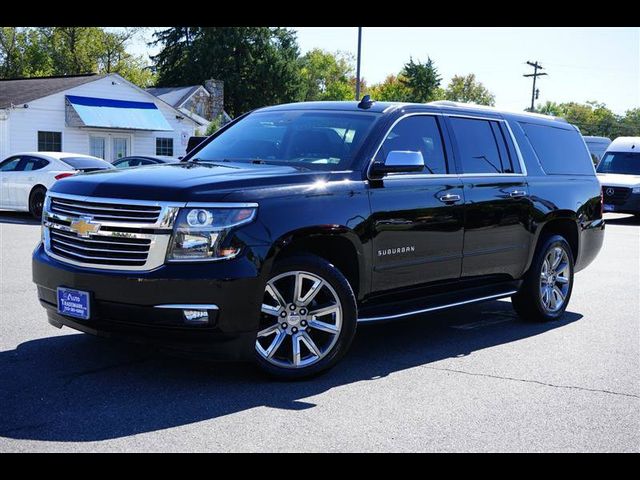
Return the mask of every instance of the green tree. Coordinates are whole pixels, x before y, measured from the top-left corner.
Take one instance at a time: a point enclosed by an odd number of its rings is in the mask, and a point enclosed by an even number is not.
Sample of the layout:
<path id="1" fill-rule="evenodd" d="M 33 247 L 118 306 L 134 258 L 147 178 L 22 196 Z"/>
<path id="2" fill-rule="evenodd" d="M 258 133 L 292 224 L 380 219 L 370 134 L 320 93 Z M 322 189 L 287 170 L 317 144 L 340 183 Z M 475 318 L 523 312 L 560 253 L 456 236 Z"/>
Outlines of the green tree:
<path id="1" fill-rule="evenodd" d="M 48 39 L 40 29 L 20 27 L 0 27 L 0 78 L 7 78 L 49 75 L 54 71 L 48 49 Z"/>
<path id="2" fill-rule="evenodd" d="M 547 102 L 543 105 L 538 105 L 536 112 L 560 117 L 577 126 L 583 135 L 603 136 L 613 138 L 620 136 L 635 136 L 640 134 L 640 109 L 628 110 L 624 116 L 617 115 L 603 104 L 596 101 L 589 101 L 585 103 L 571 102 L 561 103 Z"/>
<path id="3" fill-rule="evenodd" d="M 636 109 L 627 110 L 624 116 L 621 120 L 621 128 L 624 132 L 624 135 L 631 136 L 640 136 L 640 108 L 634 108 Z"/>
<path id="4" fill-rule="evenodd" d="M 548 101 L 546 103 L 537 107 L 536 112 L 539 113 L 552 116 L 561 116 L 562 112 L 560 105 L 554 102 Z"/>
<path id="5" fill-rule="evenodd" d="M 451 80 L 444 93 L 445 100 L 456 101 L 475 104 L 493 106 L 495 105 L 495 97 L 482 83 L 476 80 L 475 74 L 471 73 L 465 76 L 455 75 Z"/>
<path id="6" fill-rule="evenodd" d="M 411 97 L 411 91 L 401 75 L 388 75 L 383 82 L 373 85 L 367 89 L 367 93 L 371 96 L 372 99 L 379 101 L 386 101 L 409 102 Z"/>
<path id="7" fill-rule="evenodd" d="M 173 27 L 156 33 L 154 44 L 162 46 L 162 50 L 153 59 L 158 76 L 157 86 L 168 86 L 200 84 L 211 77 L 225 82 L 225 109 L 230 115 L 235 116 L 261 106 L 299 100 L 302 88 L 298 58 L 299 53 L 295 32 L 289 29 L 266 27 Z"/>
<path id="8" fill-rule="evenodd" d="M 352 82 L 354 70 L 353 65 L 353 56 L 342 52 L 331 53 L 320 49 L 313 49 L 300 58 L 300 71 L 302 83 L 301 99 L 305 101 L 326 100 L 351 100 L 355 97 Z"/>
<path id="9" fill-rule="evenodd" d="M 422 103 L 439 99 L 439 89 L 441 82 L 441 78 L 432 60 L 428 56 L 427 63 L 414 62 L 412 58 L 405 65 L 402 71 L 400 80 L 410 91 L 408 101 Z"/>
<path id="10" fill-rule="evenodd" d="M 3 27 L 0 31 L 0 76 L 4 78 L 55 75 L 68 75 L 90 73 L 118 73 L 129 80 L 143 87 L 154 83 L 153 74 L 142 57 L 133 56 L 126 51 L 127 44 L 137 32 L 138 28 L 126 28 L 115 32 L 96 27 L 35 27 L 19 28 Z"/>

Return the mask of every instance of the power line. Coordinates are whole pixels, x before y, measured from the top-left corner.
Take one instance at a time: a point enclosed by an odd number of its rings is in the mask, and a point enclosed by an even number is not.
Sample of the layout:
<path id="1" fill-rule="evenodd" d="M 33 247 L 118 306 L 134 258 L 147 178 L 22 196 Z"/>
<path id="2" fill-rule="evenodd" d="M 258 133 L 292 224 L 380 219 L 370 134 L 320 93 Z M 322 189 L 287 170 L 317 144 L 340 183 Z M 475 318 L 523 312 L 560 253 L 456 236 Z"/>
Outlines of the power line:
<path id="1" fill-rule="evenodd" d="M 533 82 L 531 100 L 531 104 L 530 111 L 534 112 L 534 103 L 535 99 L 539 96 L 539 91 L 536 90 L 536 81 L 538 76 L 544 76 L 548 73 L 538 73 L 538 70 L 543 70 L 543 68 L 537 61 L 533 62 L 527 61 L 526 63 L 534 68 L 534 74 L 523 74 L 524 77 L 533 77 Z"/>

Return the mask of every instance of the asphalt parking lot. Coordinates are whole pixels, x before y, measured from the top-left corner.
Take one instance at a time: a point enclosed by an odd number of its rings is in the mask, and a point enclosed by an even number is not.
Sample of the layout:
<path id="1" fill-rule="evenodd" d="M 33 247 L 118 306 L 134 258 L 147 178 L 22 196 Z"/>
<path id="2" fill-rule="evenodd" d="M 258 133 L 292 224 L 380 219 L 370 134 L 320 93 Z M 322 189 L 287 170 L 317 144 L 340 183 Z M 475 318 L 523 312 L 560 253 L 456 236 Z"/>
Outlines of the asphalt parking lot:
<path id="1" fill-rule="evenodd" d="M 349 357 L 327 374 L 310 382 L 284 383 L 267 380 L 249 364 L 210 364 L 163 355 L 150 349 L 93 338 L 68 329 L 57 330 L 48 324 L 31 281 L 30 255 L 39 238 L 40 226 L 24 215 L 0 211 L 0 452 L 30 451 L 279 451 L 640 451 L 640 223 L 625 215 L 608 215 L 605 245 L 595 263 L 577 275 L 572 300 L 564 320 L 550 324 L 525 324 L 515 316 L 508 301 L 497 301 L 465 307 L 388 324 L 360 327 Z"/>

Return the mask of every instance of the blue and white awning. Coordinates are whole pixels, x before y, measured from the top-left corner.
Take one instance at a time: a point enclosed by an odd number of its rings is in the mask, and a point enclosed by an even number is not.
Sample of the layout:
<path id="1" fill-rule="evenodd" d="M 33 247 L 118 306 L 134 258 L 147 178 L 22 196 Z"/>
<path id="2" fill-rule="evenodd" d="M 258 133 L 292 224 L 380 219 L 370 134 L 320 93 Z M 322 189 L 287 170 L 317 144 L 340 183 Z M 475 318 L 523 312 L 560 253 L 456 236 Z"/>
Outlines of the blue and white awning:
<path id="1" fill-rule="evenodd" d="M 142 102 L 66 95 L 66 122 L 68 126 L 138 130 L 165 131 L 174 131 L 155 104 L 151 102 Z"/>

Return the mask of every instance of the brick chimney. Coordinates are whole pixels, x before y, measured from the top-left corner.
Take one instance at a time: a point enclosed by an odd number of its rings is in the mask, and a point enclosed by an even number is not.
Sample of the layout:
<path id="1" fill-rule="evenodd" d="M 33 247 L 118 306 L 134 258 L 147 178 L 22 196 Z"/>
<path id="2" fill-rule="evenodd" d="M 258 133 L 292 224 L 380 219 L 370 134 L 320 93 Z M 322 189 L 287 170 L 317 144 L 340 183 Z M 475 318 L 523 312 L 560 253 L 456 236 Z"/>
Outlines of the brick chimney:
<path id="1" fill-rule="evenodd" d="M 210 79 L 204 81 L 204 88 L 210 93 L 209 112 L 209 116 L 208 120 L 214 120 L 217 116 L 222 114 L 224 107 L 224 82 L 220 80 Z"/>

